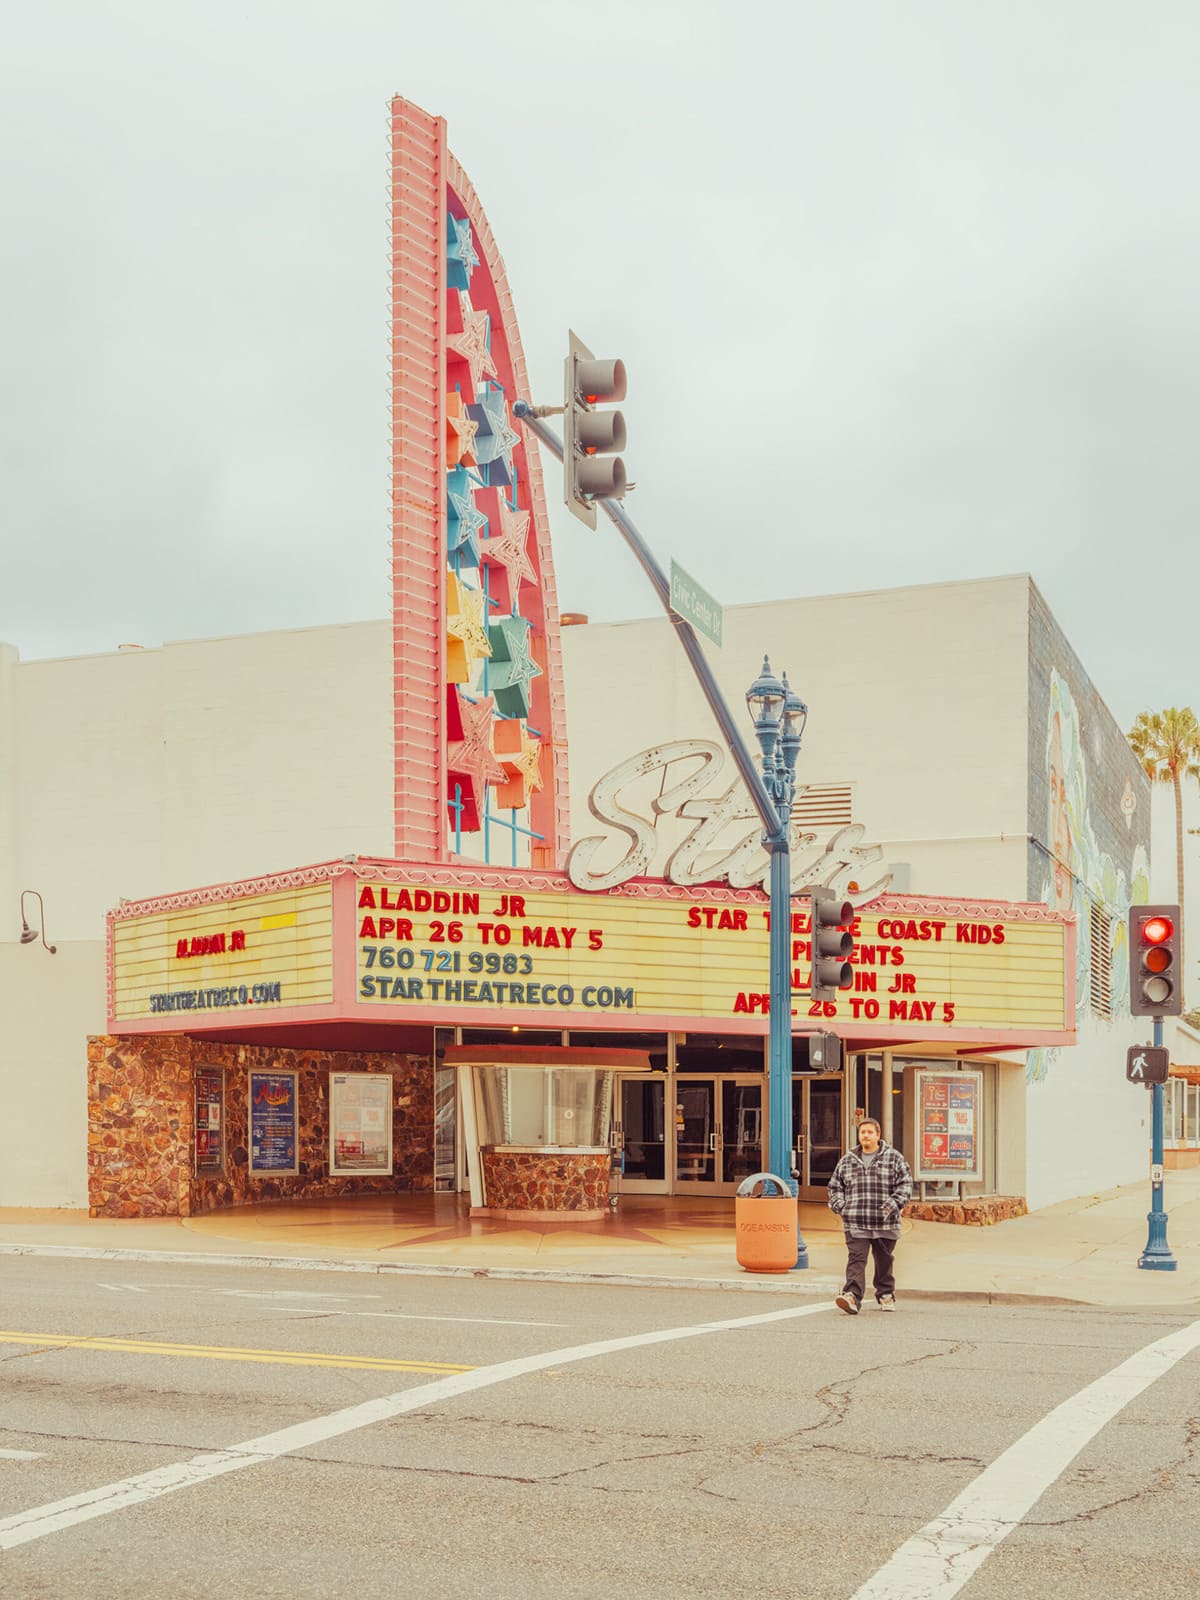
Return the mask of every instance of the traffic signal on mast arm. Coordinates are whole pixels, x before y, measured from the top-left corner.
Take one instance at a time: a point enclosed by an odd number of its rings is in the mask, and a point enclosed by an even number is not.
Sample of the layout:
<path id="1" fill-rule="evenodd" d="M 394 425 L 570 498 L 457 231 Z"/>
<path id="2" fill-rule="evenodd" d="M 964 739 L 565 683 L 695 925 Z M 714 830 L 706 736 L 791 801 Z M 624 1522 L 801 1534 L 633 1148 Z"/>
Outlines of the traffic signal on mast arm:
<path id="1" fill-rule="evenodd" d="M 626 376 L 624 364 L 620 359 L 597 359 L 571 330 L 564 379 L 564 496 L 567 507 L 591 528 L 596 528 L 596 500 L 622 499 L 627 483 L 625 467 L 618 453 L 625 448 L 627 435 L 623 414 L 618 410 L 595 410 L 597 406 L 626 398 Z"/>
<path id="2" fill-rule="evenodd" d="M 834 1000 L 838 990 L 850 987 L 853 981 L 853 969 L 849 961 L 854 949 L 854 940 L 848 926 L 854 919 L 853 905 L 826 888 L 812 888 L 809 892 L 811 896 L 811 996 L 814 1001 Z"/>
<path id="3" fill-rule="evenodd" d="M 1181 921 L 1179 905 L 1140 905 L 1129 908 L 1130 1008 L 1132 1015 L 1156 1017 L 1181 1015 L 1183 1001 L 1181 977 L 1180 946 Z"/>

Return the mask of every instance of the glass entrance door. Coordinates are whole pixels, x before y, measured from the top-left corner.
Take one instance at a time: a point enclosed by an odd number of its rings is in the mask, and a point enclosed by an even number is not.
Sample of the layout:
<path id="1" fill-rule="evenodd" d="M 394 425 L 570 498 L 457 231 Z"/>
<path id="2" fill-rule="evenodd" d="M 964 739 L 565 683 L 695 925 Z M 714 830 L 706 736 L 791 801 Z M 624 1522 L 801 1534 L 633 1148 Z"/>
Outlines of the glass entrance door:
<path id="1" fill-rule="evenodd" d="M 796 1147 L 800 1199 L 825 1200 L 828 1182 L 842 1154 L 842 1106 L 843 1078 L 839 1075 L 806 1076 L 793 1077 L 793 1134 Z"/>
<path id="2" fill-rule="evenodd" d="M 665 1078 L 661 1076 L 650 1077 L 644 1075 L 618 1079 L 615 1131 L 617 1143 L 623 1153 L 622 1191 L 637 1193 L 667 1193 L 666 1088 Z"/>
<path id="3" fill-rule="evenodd" d="M 716 1077 L 676 1079 L 675 1121 L 676 1193 L 732 1194 L 744 1177 L 762 1170 L 763 1083 L 760 1077 Z"/>

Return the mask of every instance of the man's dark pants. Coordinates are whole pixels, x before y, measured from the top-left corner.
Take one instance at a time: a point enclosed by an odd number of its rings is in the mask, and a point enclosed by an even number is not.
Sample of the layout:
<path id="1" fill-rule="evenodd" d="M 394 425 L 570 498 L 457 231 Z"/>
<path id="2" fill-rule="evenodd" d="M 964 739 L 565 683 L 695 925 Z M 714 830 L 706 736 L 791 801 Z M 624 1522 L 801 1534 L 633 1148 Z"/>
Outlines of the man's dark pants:
<path id="1" fill-rule="evenodd" d="M 895 1295 L 894 1254 L 898 1240 L 890 1237 L 859 1238 L 846 1235 L 848 1255 L 844 1292 L 850 1293 L 860 1302 L 865 1298 L 865 1270 L 868 1253 L 872 1255 L 874 1288 L 876 1300 L 883 1295 Z"/>

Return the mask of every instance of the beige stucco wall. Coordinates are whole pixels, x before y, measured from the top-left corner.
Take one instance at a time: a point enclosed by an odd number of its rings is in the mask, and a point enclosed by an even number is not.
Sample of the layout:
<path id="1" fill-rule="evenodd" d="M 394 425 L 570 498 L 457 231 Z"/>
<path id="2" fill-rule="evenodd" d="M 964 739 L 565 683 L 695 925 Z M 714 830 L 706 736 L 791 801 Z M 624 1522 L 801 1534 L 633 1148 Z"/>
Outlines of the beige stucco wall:
<path id="1" fill-rule="evenodd" d="M 39 944 L 23 947 L 14 941 L 0 944 L 0 1068 L 4 1110 L 0 1120 L 0 1206 L 83 1207 L 87 1205 L 86 1140 L 87 1118 L 87 1037 L 105 1017 L 104 954 L 102 942 L 56 942 L 56 954 L 52 955 Z"/>
<path id="2" fill-rule="evenodd" d="M 117 901 L 292 867 L 349 853 L 388 854 L 392 843 L 392 772 L 390 628 L 381 622 L 163 645 L 161 649 L 19 664 L 10 674 L 10 724 L 16 785 L 13 854 L 20 885 L 42 891 L 51 939 L 94 939 L 102 934 L 104 912 Z"/>
<path id="3" fill-rule="evenodd" d="M 909 892 L 1025 899 L 1027 807 L 1027 630 L 1029 579 L 1022 576 L 727 608 L 722 648 L 706 646 L 711 668 L 754 750 L 744 695 L 766 652 L 810 706 L 798 767 L 799 781 L 819 784 L 853 782 L 855 819 L 890 860 L 907 863 Z M 672 628 L 665 619 L 566 628 L 563 635 L 572 785 L 572 837 L 596 832 L 586 800 L 595 780 L 628 757 L 671 738 L 721 738 Z M 718 789 L 734 779 L 731 763 L 715 785 Z"/>

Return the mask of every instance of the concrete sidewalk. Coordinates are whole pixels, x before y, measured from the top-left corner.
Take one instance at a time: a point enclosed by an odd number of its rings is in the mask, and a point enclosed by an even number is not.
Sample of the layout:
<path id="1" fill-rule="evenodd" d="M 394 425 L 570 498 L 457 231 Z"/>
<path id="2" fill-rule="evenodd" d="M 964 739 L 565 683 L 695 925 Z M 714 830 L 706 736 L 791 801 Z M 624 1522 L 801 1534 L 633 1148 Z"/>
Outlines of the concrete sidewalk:
<path id="1" fill-rule="evenodd" d="M 732 1201 L 623 1196 L 617 1214 L 592 1223 L 514 1223 L 468 1217 L 465 1197 L 416 1195 L 248 1207 L 184 1219 L 91 1220 L 83 1211 L 0 1210 L 0 1253 L 87 1254 L 116 1260 L 152 1257 L 361 1270 L 721 1287 L 832 1295 L 840 1286 L 845 1253 L 839 1224 L 823 1207 L 805 1204 L 800 1207 L 801 1228 L 809 1251 L 810 1270 L 781 1276 L 747 1274 L 736 1264 Z M 1148 1182 L 1094 1194 L 987 1228 L 907 1221 L 897 1258 L 900 1295 L 1033 1299 L 1113 1306 L 1200 1308 L 1200 1170 L 1167 1175 L 1168 1240 L 1178 1263 L 1176 1272 L 1141 1271 L 1135 1263 L 1147 1239 Z"/>

